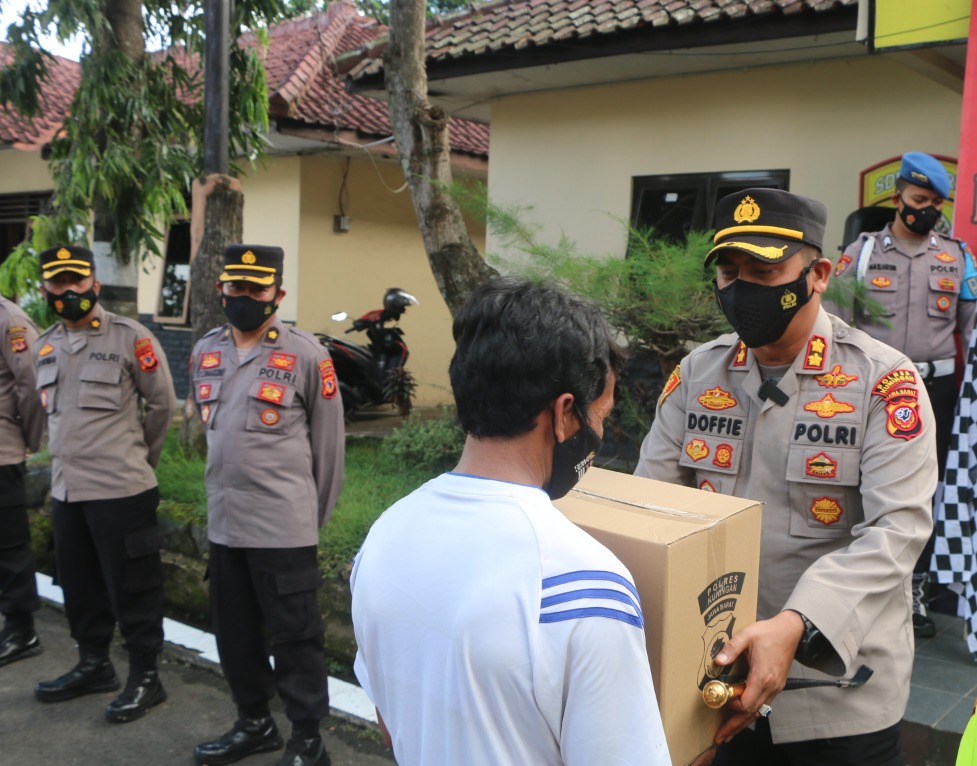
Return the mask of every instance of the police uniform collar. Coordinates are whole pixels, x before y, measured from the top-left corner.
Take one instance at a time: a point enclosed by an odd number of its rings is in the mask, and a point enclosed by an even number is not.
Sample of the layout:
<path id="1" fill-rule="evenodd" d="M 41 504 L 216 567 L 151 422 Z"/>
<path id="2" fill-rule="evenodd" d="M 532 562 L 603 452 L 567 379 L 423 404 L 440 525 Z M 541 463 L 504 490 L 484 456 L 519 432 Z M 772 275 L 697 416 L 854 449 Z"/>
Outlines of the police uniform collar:
<path id="1" fill-rule="evenodd" d="M 751 350 L 746 346 L 744 342 L 734 335 L 733 353 L 727 369 L 731 371 L 739 371 L 744 372 L 748 371 L 754 366 L 755 358 Z"/>
<path id="2" fill-rule="evenodd" d="M 834 337 L 831 321 L 825 309 L 821 306 L 810 334 L 794 362 L 793 369 L 796 374 L 807 375 L 822 375 L 831 370 L 833 353 Z"/>
<path id="3" fill-rule="evenodd" d="M 282 337 L 285 331 L 285 328 L 281 320 L 276 313 L 271 323 L 265 332 L 262 341 L 263 345 L 268 346 L 279 346 L 282 342 Z"/>
<path id="4" fill-rule="evenodd" d="M 70 330 L 65 324 L 63 320 L 58 323 L 59 328 L 63 333 L 74 332 L 83 332 L 87 334 L 102 334 L 105 328 L 106 319 L 104 309 L 97 301 L 92 311 L 92 318 L 89 322 L 75 330 Z"/>

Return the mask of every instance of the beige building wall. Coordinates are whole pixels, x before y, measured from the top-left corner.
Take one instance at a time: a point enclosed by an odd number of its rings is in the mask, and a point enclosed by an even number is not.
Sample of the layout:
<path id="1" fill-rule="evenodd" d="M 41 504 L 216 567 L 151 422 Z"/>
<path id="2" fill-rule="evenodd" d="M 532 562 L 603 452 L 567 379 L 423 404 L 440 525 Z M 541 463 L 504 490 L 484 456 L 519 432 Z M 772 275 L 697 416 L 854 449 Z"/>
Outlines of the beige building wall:
<path id="1" fill-rule="evenodd" d="M 346 166 L 346 158 L 320 154 L 302 158 L 302 209 L 300 234 L 301 270 L 298 323 L 303 328 L 339 336 L 366 345 L 365 333 L 344 334 L 352 318 L 382 307 L 382 299 L 387 287 L 399 287 L 416 296 L 420 305 L 409 307 L 400 321 L 410 353 L 407 365 L 419 383 L 414 401 L 421 406 L 451 402 L 447 370 L 452 352 L 451 316 L 433 278 L 400 165 L 391 159 L 356 157 L 350 161 L 343 204 L 344 213 L 352 219 L 348 233 L 334 232 L 334 216 L 340 213 L 340 191 Z M 476 246 L 484 250 L 484 231 L 469 223 Z M 340 323 L 332 320 L 330 315 L 344 310 L 350 318 Z"/>
<path id="2" fill-rule="evenodd" d="M 679 173 L 789 169 L 791 191 L 823 200 L 830 212 L 824 253 L 833 259 L 841 242 L 845 217 L 858 206 L 859 171 L 880 161 L 912 150 L 958 156 L 962 95 L 936 84 L 890 58 L 875 56 L 861 59 L 739 71 L 560 91 L 499 99 L 492 108 L 490 197 L 498 204 L 534 205 L 533 219 L 544 226 L 543 237 L 554 244 L 563 233 L 578 244 L 581 253 L 623 255 L 625 244 L 624 222 L 630 217 L 632 176 Z M 489 253 L 498 253 L 498 246 L 489 235 Z"/>
<path id="3" fill-rule="evenodd" d="M 48 169 L 47 162 L 42 159 L 40 151 L 26 152 L 7 147 L 0 149 L 0 165 L 4 169 L 0 176 L 0 194 L 46 191 L 53 189 L 53 183 Z"/>

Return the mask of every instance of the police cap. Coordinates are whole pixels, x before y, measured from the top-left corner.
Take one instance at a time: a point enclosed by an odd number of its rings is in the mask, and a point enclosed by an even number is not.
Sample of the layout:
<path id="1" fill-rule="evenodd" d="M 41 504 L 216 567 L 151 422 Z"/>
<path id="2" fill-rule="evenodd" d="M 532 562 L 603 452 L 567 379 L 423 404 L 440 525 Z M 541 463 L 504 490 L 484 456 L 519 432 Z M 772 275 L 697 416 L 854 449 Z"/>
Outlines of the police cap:
<path id="1" fill-rule="evenodd" d="M 274 246 L 239 244 L 230 244 L 225 247 L 223 257 L 223 271 L 219 277 L 219 282 L 242 281 L 252 282 L 261 285 L 272 285 L 276 278 L 282 275 L 284 256 L 282 248 Z"/>
<path id="2" fill-rule="evenodd" d="M 74 246 L 58 246 L 40 252 L 39 259 L 42 279 L 47 280 L 64 271 L 71 271 L 79 274 L 84 277 L 92 276 L 94 268 L 94 258 L 92 252 L 84 247 Z"/>
<path id="3" fill-rule="evenodd" d="M 942 164 L 935 158 L 927 154 L 919 152 L 909 152 L 903 155 L 898 177 L 911 184 L 934 191 L 945 199 L 949 198 L 951 191 L 951 181 L 948 173 Z"/>
<path id="4" fill-rule="evenodd" d="M 816 200 L 777 189 L 751 188 L 721 198 L 716 205 L 714 247 L 706 254 L 705 265 L 709 265 L 722 250 L 737 250 L 745 252 L 759 260 L 770 263 L 777 263 L 791 256 L 807 244 L 822 250 L 827 214 L 825 206 Z"/>

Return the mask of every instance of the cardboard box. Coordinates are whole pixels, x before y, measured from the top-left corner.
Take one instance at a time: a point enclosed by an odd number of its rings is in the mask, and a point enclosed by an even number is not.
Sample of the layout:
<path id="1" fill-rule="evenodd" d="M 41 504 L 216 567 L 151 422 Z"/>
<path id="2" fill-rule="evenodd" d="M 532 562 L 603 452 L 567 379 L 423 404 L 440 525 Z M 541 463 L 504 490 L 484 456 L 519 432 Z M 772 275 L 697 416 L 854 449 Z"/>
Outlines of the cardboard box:
<path id="1" fill-rule="evenodd" d="M 702 701 L 701 687 L 717 672 L 711 660 L 726 638 L 756 620 L 762 503 L 659 482 L 592 467 L 570 495 L 554 503 L 566 516 L 614 552 L 630 571 L 640 594 L 649 658 L 669 749 L 674 766 L 684 766 L 709 747 L 726 714 L 709 708 Z"/>

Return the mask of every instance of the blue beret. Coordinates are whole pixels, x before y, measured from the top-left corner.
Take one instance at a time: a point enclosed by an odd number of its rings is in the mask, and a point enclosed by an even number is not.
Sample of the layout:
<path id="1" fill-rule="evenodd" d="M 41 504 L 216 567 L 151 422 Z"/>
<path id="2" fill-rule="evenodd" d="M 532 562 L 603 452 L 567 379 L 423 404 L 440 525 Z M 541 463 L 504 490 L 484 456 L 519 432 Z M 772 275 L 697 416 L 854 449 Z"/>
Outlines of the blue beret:
<path id="1" fill-rule="evenodd" d="M 899 178 L 919 187 L 930 189 L 934 191 L 944 198 L 949 198 L 951 191 L 951 184 L 949 175 L 941 163 L 933 157 L 927 154 L 919 152 L 910 152 L 903 155 L 899 174 Z"/>

